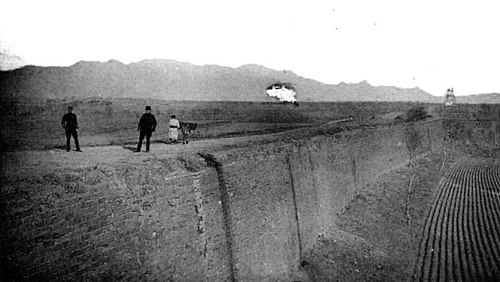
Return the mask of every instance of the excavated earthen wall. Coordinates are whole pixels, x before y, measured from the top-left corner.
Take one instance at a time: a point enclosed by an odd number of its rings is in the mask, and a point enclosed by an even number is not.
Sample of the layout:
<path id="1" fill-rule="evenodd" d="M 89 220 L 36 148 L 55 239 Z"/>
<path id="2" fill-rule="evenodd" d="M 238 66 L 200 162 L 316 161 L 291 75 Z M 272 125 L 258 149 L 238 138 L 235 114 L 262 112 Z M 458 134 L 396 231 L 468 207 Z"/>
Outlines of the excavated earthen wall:
<path id="1" fill-rule="evenodd" d="M 174 159 L 155 157 L 142 164 L 121 164 L 60 171 L 42 175 L 32 175 L 17 179 L 7 179 L 2 185 L 1 201 L 2 277 L 18 279 L 47 280 L 180 280 L 186 281 L 211 280 L 263 280 L 287 277 L 297 268 L 304 253 L 311 249 L 320 237 L 327 236 L 335 227 L 335 218 L 360 189 L 374 180 L 377 175 L 406 164 L 409 159 L 430 151 L 439 152 L 443 137 L 440 120 L 433 122 L 358 130 L 332 135 L 319 135 L 304 139 L 284 141 L 180 157 Z"/>
<path id="2" fill-rule="evenodd" d="M 82 170 L 45 175 L 4 184 L 2 192 L 2 237 L 4 276 L 21 279 L 48 280 L 179 280 L 196 280 L 207 275 L 217 278 L 228 277 L 230 272 L 221 207 L 217 174 L 210 170 L 172 174 L 168 163 L 159 160 L 142 165 L 120 165 L 116 167 L 94 167 Z"/>
<path id="3" fill-rule="evenodd" d="M 466 155 L 479 155 L 485 157 L 496 158 L 500 157 L 500 104 L 486 104 L 474 105 L 458 104 L 453 106 L 442 108 L 440 114 L 443 118 L 443 126 L 447 132 L 446 141 L 454 144 L 460 152 Z"/>

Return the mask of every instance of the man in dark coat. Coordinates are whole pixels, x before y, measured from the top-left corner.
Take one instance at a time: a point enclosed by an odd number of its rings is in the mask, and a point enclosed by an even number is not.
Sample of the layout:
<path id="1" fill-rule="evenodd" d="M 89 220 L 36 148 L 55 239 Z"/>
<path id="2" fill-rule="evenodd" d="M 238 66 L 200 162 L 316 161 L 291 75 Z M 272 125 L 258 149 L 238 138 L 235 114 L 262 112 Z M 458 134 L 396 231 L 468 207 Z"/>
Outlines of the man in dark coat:
<path id="1" fill-rule="evenodd" d="M 142 115 L 140 120 L 139 122 L 138 129 L 140 132 L 139 143 L 138 143 L 136 152 L 140 152 L 141 151 L 142 143 L 144 139 L 145 136 L 146 138 L 146 152 L 149 152 L 150 144 L 150 140 L 152 133 L 155 129 L 157 124 L 155 117 L 151 112 L 151 108 L 150 106 L 146 106 L 146 112 Z"/>
<path id="2" fill-rule="evenodd" d="M 62 119 L 61 124 L 64 129 L 66 130 L 67 144 L 66 149 L 69 153 L 70 149 L 70 139 L 72 135 L 75 143 L 76 151 L 81 152 L 79 145 L 77 132 L 76 129 L 78 129 L 77 116 L 71 112 L 73 108 L 72 106 L 68 106 L 68 113 L 65 114 Z"/>

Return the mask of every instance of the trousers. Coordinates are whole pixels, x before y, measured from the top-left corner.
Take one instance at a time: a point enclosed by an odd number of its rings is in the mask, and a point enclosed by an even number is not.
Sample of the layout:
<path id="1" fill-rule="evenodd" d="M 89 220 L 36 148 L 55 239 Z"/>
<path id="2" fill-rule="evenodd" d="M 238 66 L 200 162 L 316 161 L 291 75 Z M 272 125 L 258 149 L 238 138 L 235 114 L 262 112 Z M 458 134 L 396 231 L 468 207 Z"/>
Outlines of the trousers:
<path id="1" fill-rule="evenodd" d="M 66 143 L 67 151 L 70 151 L 70 139 L 72 135 L 74 140 L 74 141 L 77 152 L 78 151 L 80 150 L 78 138 L 78 135 L 76 129 L 67 129 L 66 132 L 67 141 Z"/>
<path id="2" fill-rule="evenodd" d="M 152 135 L 152 132 L 150 131 L 140 131 L 139 143 L 138 143 L 137 147 L 137 151 L 140 151 L 141 149 L 144 138 L 146 138 L 146 151 L 149 151 L 150 147 L 150 139 Z"/>
<path id="3" fill-rule="evenodd" d="M 172 141 L 177 141 L 178 137 L 178 129 L 176 128 L 169 128 L 169 139 Z"/>

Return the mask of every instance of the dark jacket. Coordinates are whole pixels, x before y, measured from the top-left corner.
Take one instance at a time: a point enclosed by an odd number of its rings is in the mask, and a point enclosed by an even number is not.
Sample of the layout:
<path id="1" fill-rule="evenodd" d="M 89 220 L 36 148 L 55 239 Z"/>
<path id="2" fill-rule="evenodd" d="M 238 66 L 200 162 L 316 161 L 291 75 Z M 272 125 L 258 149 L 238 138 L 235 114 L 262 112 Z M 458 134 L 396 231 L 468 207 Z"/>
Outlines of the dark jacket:
<path id="1" fill-rule="evenodd" d="M 150 113 L 147 113 L 143 114 L 139 122 L 138 129 L 139 130 L 143 132 L 151 132 L 155 131 L 155 130 L 157 123 L 154 115 Z"/>
<path id="2" fill-rule="evenodd" d="M 66 129 L 67 130 L 74 130 L 78 128 L 77 118 L 75 114 L 73 113 L 66 113 L 63 117 L 61 123 L 62 127 Z"/>

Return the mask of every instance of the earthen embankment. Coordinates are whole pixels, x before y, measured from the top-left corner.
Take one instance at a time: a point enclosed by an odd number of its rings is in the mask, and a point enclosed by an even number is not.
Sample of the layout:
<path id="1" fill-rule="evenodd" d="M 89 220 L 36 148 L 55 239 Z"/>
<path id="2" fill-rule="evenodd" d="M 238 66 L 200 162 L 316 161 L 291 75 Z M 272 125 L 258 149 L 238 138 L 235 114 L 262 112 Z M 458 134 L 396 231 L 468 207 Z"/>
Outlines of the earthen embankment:
<path id="1" fill-rule="evenodd" d="M 317 133 L 310 137 L 262 142 L 232 149 L 206 150 L 175 155 L 158 154 L 143 158 L 140 162 L 123 160 L 117 163 L 104 162 L 82 167 L 49 169 L 30 175 L 7 173 L 4 167 L 1 196 L 2 276 L 15 279 L 54 280 L 213 280 L 252 280 L 283 279 L 294 274 L 304 255 L 321 237 L 328 236 L 336 229 L 335 218 L 360 189 L 371 182 L 378 175 L 401 166 L 426 153 L 442 151 L 443 137 L 441 119 L 428 122 L 346 131 L 329 134 Z"/>

